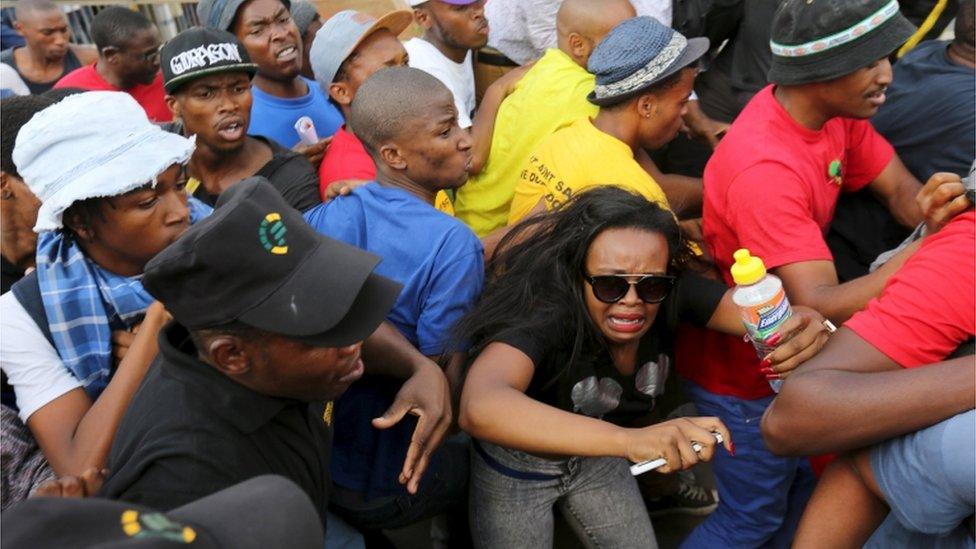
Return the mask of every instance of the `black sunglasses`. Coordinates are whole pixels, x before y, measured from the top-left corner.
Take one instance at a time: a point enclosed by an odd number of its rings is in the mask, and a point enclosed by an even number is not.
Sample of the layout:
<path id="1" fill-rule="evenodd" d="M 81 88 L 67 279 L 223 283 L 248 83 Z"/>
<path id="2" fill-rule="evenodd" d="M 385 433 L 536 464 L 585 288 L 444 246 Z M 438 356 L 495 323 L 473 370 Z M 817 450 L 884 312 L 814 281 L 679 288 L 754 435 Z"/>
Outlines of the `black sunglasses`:
<path id="1" fill-rule="evenodd" d="M 624 297 L 628 292 L 631 286 L 635 286 L 638 297 L 645 303 L 654 304 L 664 301 L 673 287 L 676 277 L 671 275 L 653 274 L 622 274 L 616 275 L 584 276 L 585 280 L 590 284 L 594 295 L 599 301 L 606 303 L 615 303 Z M 635 282 L 627 279 L 635 277 L 640 277 Z"/>

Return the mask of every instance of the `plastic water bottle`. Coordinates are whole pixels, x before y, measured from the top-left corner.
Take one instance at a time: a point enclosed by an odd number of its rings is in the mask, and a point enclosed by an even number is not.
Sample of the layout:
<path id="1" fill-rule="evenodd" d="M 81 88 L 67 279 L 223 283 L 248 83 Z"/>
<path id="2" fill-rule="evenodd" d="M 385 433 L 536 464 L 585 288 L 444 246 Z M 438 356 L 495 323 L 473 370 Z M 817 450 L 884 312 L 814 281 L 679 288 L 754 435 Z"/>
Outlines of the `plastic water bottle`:
<path id="1" fill-rule="evenodd" d="M 735 262 L 731 268 L 731 273 L 736 286 L 732 296 L 733 301 L 739 308 L 744 325 L 760 359 L 764 359 L 775 348 L 764 343 L 769 337 L 778 332 L 783 323 L 792 316 L 792 310 L 780 279 L 774 275 L 767 273 L 763 261 L 757 257 L 753 257 L 747 249 L 739 249 L 733 255 Z M 782 385 L 782 380 L 769 380 L 772 390 L 778 393 Z"/>

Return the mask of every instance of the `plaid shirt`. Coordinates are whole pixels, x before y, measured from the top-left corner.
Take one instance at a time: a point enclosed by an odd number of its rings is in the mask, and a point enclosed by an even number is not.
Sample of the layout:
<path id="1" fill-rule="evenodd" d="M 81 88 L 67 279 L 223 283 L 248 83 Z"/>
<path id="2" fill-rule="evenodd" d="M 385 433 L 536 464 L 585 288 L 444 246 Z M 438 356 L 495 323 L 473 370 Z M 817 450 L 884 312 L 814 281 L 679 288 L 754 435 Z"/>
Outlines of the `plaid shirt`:
<path id="1" fill-rule="evenodd" d="M 113 330 L 128 329 L 141 320 L 153 299 L 143 287 L 141 281 L 142 275 L 126 277 L 105 270 L 89 259 L 78 246 L 61 231 L 51 231 L 39 235 L 37 254 L 37 273 L 40 292 L 55 348 L 67 369 L 82 383 L 89 397 L 94 401 L 108 384 L 112 369 L 112 353 L 111 334 Z M 212 209 L 191 197 L 189 201 L 191 224 L 208 215 Z"/>

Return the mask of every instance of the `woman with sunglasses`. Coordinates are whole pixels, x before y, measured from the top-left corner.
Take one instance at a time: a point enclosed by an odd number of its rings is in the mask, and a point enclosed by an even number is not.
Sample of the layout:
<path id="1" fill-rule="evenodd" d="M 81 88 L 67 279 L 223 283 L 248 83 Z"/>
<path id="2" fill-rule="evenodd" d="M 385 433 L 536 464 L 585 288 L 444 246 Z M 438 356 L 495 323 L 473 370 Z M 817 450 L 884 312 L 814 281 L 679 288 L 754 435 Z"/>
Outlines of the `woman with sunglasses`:
<path id="1" fill-rule="evenodd" d="M 663 457 L 667 463 L 656 470 L 667 473 L 685 469 L 714 456 L 720 434 L 725 450 L 735 454 L 729 432 L 718 418 L 681 418 L 642 428 L 623 427 L 653 409 L 655 397 L 662 393 L 675 329 L 679 322 L 687 322 L 738 335 L 746 333 L 725 285 L 682 269 L 690 257 L 673 215 L 645 198 L 616 187 L 600 187 L 581 194 L 552 213 L 531 218 L 512 229 L 488 267 L 489 282 L 477 307 L 458 325 L 459 337 L 473 344 L 471 363 L 461 398 L 460 425 L 475 438 L 472 457 L 471 500 L 472 533 L 476 547 L 552 547 L 554 504 L 587 545 L 607 547 L 655 547 L 654 532 L 628 464 Z M 780 345 L 770 358 L 775 371 L 788 371 L 820 349 L 827 337 L 818 314 L 798 307 L 780 335 Z"/>

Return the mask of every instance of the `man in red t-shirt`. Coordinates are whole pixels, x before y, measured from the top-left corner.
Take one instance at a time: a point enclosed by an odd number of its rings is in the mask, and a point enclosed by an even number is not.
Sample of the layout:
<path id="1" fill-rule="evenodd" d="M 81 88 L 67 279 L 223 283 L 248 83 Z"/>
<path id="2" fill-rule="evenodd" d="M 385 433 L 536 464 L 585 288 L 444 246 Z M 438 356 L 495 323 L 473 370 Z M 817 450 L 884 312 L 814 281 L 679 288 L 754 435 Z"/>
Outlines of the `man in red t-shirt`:
<path id="1" fill-rule="evenodd" d="M 381 68 L 407 65 L 407 52 L 397 37 L 412 21 L 412 14 L 405 10 L 390 12 L 377 21 L 365 14 L 353 11 L 340 12 L 329 19 L 316 34 L 310 54 L 310 61 L 318 84 L 342 110 L 344 119 L 348 120 L 351 104 L 359 87 L 368 77 Z M 376 176 L 375 164 L 361 142 L 350 129 L 347 123 L 338 130 L 324 156 L 319 169 L 321 197 L 327 201 L 326 189 L 335 183 L 372 181 Z"/>
<path id="2" fill-rule="evenodd" d="M 733 285 L 729 270 L 735 249 L 747 248 L 783 281 L 786 293 L 792 304 L 810 306 L 838 324 L 865 306 L 917 246 L 911 247 L 873 274 L 839 285 L 831 254 L 824 240 L 839 193 L 869 186 L 901 223 L 912 228 L 923 220 L 923 206 L 944 204 L 945 192 L 963 193 L 957 176 L 938 174 L 923 188 L 899 161 L 891 146 L 866 121 L 881 105 L 892 76 L 887 56 L 911 35 L 913 28 L 899 13 L 897 0 L 855 1 L 827 0 L 820 2 L 785 2 L 777 11 L 772 28 L 770 86 L 759 92 L 740 114 L 709 161 L 704 174 L 703 232 L 707 248 L 727 284 Z M 757 546 L 790 538 L 814 483 L 805 460 L 777 457 L 768 450 L 759 435 L 759 418 L 773 397 L 767 381 L 781 376 L 759 360 L 750 344 L 718 333 L 687 328 L 681 331 L 676 365 L 700 414 L 720 416 L 733 433 L 737 448 L 749 447 L 735 459 L 717 459 L 714 464 L 721 503 L 715 513 L 693 532 L 685 546 Z"/>
<path id="3" fill-rule="evenodd" d="M 965 481 L 965 470 L 973 472 L 972 419 L 961 415 L 973 409 L 976 398 L 976 379 L 971 344 L 976 332 L 976 211 L 963 213 L 926 241 L 889 282 L 880 297 L 871 301 L 865 310 L 854 315 L 815 358 L 809 361 L 787 382 L 762 419 L 762 431 L 771 448 L 778 453 L 794 455 L 843 451 L 887 442 L 839 459 L 825 473 L 797 534 L 797 546 L 835 547 L 862 546 L 890 509 L 897 525 L 886 524 L 885 539 L 892 541 L 892 529 L 945 535 L 958 529 L 960 519 L 972 514 L 972 480 Z M 946 361 L 948 356 L 969 355 Z M 959 349 L 969 343 L 969 351 Z"/>
<path id="4" fill-rule="evenodd" d="M 161 42 L 159 32 L 151 22 L 138 12 L 125 8 L 115 6 L 102 9 L 92 21 L 91 34 L 98 50 L 99 58 L 96 63 L 79 68 L 66 75 L 55 84 L 55 88 L 79 88 L 91 91 L 122 91 L 128 93 L 143 107 L 149 119 L 155 122 L 168 122 L 173 118 L 165 101 L 165 93 L 159 68 L 159 50 Z"/>

